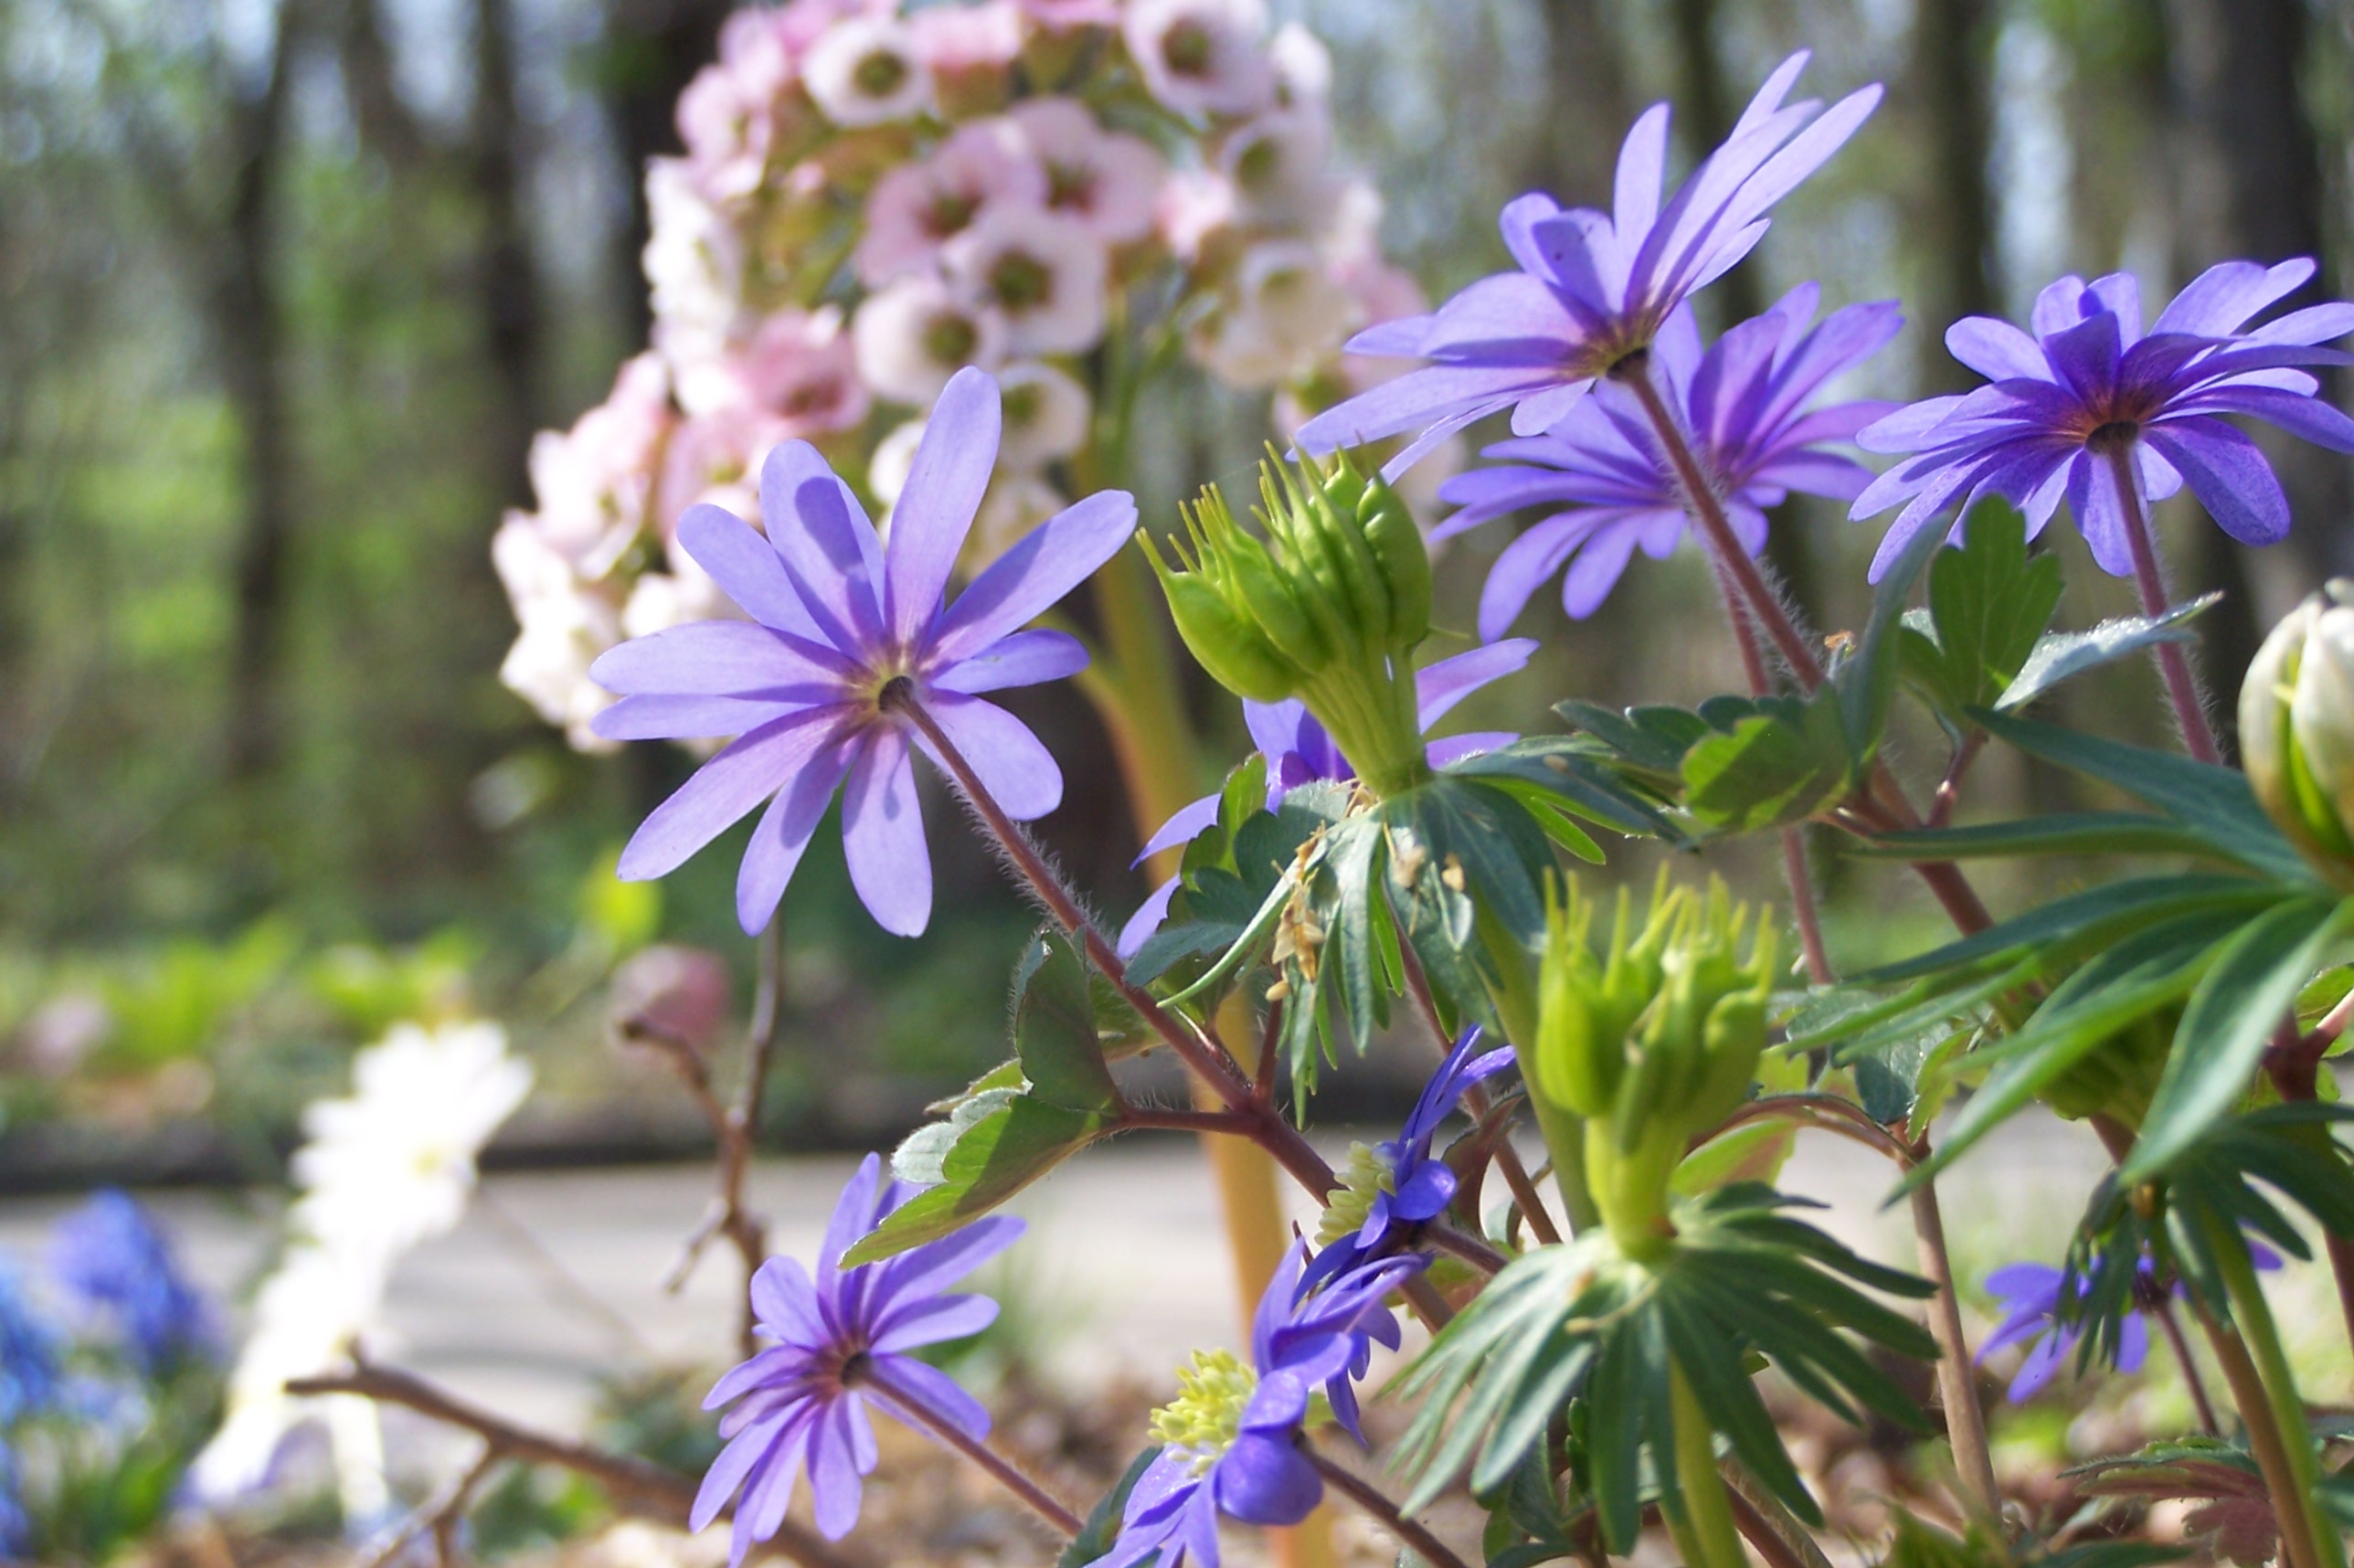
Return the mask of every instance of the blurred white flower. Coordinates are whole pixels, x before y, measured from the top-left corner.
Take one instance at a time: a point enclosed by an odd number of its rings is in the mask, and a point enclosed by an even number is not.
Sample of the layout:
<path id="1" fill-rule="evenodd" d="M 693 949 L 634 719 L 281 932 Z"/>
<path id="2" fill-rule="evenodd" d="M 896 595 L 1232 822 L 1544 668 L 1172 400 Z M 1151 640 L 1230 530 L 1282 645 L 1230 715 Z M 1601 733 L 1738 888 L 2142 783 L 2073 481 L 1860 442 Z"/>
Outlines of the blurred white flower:
<path id="1" fill-rule="evenodd" d="M 917 50 L 915 36 L 905 24 L 885 16 L 861 16 L 846 18 L 827 29 L 811 48 L 802 64 L 803 81 L 811 98 L 832 122 L 847 128 L 863 128 L 912 118 L 930 105 L 933 83 Z"/>
<path id="2" fill-rule="evenodd" d="M 679 98 L 673 117 L 687 155 L 685 161 L 699 188 L 716 202 L 736 201 L 751 195 L 762 183 L 776 126 L 772 101 L 748 90 L 742 78 L 716 64 L 700 69 Z"/>
<path id="3" fill-rule="evenodd" d="M 1316 246 L 1302 240 L 1278 239 L 1258 242 L 1248 249 L 1214 306 L 1188 332 L 1188 347 L 1193 355 L 1224 383 L 1243 389 L 1264 388 L 1306 370 L 1340 347 L 1358 317 L 1358 305 Z"/>
<path id="4" fill-rule="evenodd" d="M 868 471 L 868 487 L 886 513 L 879 527 L 887 534 L 888 514 L 903 492 L 912 470 L 915 454 L 928 421 L 919 418 L 898 425 L 882 438 L 873 455 Z"/>
<path id="5" fill-rule="evenodd" d="M 1008 116 L 1043 171 L 1043 201 L 1053 209 L 1083 221 L 1107 245 L 1120 245 L 1141 239 L 1150 233 L 1167 166 L 1158 151 L 1140 138 L 1106 129 L 1082 102 L 1067 97 L 1049 96 L 1024 101 L 1011 110 Z"/>
<path id="6" fill-rule="evenodd" d="M 1092 348 L 1102 337 L 1106 323 L 1108 260 L 1103 245 L 1085 222 L 1052 213 L 1021 212 L 1000 208 L 983 217 L 948 248 L 945 257 L 950 277 L 997 312 L 1007 323 L 1006 351 L 1018 355 L 1075 353 Z"/>
<path id="7" fill-rule="evenodd" d="M 655 323 L 655 347 L 673 367 L 687 366 L 723 355 L 741 316 L 745 251 L 743 232 L 704 192 L 685 160 L 659 158 L 649 162 L 645 185 L 651 232 L 642 257 Z"/>
<path id="8" fill-rule="evenodd" d="M 933 274 L 901 279 L 869 296 L 859 307 L 851 325 L 859 373 L 876 396 L 928 408 L 957 369 L 970 364 L 993 372 L 1008 350 L 1011 330 L 1003 313 Z"/>
<path id="9" fill-rule="evenodd" d="M 984 0 L 977 5 L 940 5 L 914 13 L 907 20 L 919 58 L 931 78 L 941 112 L 953 119 L 985 111 L 1002 104 L 1010 85 L 1007 73 L 1021 53 L 1023 16 L 1013 0 Z"/>
<path id="10" fill-rule="evenodd" d="M 1121 22 L 1124 39 L 1149 91 L 1163 104 L 1183 115 L 1248 115 L 1271 102 L 1276 78 L 1263 41 L 1267 21 L 1262 0 L 1130 0 Z"/>
<path id="11" fill-rule="evenodd" d="M 691 622 L 721 619 L 743 619 L 740 611 L 700 567 L 691 571 L 649 571 L 638 578 L 621 612 L 620 624 L 626 637 L 637 638 Z M 676 552 L 674 558 L 684 557 L 684 552 Z"/>
<path id="12" fill-rule="evenodd" d="M 1034 474 L 1000 471 L 986 492 L 962 558 L 965 568 L 969 573 L 995 559 L 1034 528 L 1065 509 L 1071 503 L 1054 485 Z"/>
<path id="13" fill-rule="evenodd" d="M 199 1497 L 225 1500 L 265 1482 L 277 1447 L 292 1426 L 327 1402 L 297 1401 L 284 1391 L 288 1380 L 332 1371 L 373 1326 L 394 1266 L 415 1244 L 455 1227 L 472 1188 L 478 1150 L 528 1091 L 530 1069 L 506 1054 L 506 1033 L 493 1022 L 426 1027 L 402 1022 L 355 1059 L 354 1096 L 313 1103 L 302 1117 L 307 1139 L 291 1167 L 301 1193 L 290 1212 L 291 1245 L 256 1298 L 253 1325 L 230 1376 L 224 1425 L 192 1467 L 191 1482 Z M 346 1511 L 364 1516 L 386 1506 L 373 1405 L 360 1402 L 329 1413 Z"/>
<path id="14" fill-rule="evenodd" d="M 1092 402 L 1085 387 L 1068 373 L 1042 362 L 1026 361 L 1006 366 L 998 377 L 1002 398 L 1002 434 L 998 461 L 1001 471 L 1033 473 L 1052 462 L 1074 455 L 1086 442 Z"/>
<path id="15" fill-rule="evenodd" d="M 1300 23 L 1288 21 L 1274 33 L 1267 49 L 1276 78 L 1278 101 L 1288 106 L 1320 107 L 1329 97 L 1332 73 L 1331 56 L 1323 42 Z"/>
<path id="16" fill-rule="evenodd" d="M 493 539 L 492 559 L 514 610 L 520 631 L 500 668 L 501 682 L 529 703 L 545 721 L 563 727 L 575 749 L 609 752 L 614 746 L 589 732 L 588 722 L 614 699 L 588 677 L 588 669 L 597 657 L 621 640 L 621 630 L 610 601 L 600 588 L 581 580 L 565 556 L 551 546 L 532 515 L 512 513 Z"/>
<path id="17" fill-rule="evenodd" d="M 332 1372 L 346 1359 L 352 1344 L 373 1326 L 388 1277 L 388 1261 L 372 1251 L 340 1252 L 307 1239 L 292 1244 L 255 1297 L 252 1326 L 228 1380 L 223 1425 L 190 1467 L 189 1484 L 197 1499 L 221 1503 L 250 1492 L 267 1482 L 274 1457 L 287 1434 L 323 1403 L 298 1399 L 284 1391 L 287 1381 Z"/>
<path id="18" fill-rule="evenodd" d="M 1228 179 L 1214 171 L 1192 170 L 1176 173 L 1164 184 L 1156 207 L 1155 223 L 1172 254 L 1190 266 L 1200 261 L 1212 238 L 1232 225 L 1235 217 L 1236 194 Z"/>
<path id="19" fill-rule="evenodd" d="M 1046 173 L 1011 120 L 996 117 L 960 127 L 927 158 L 895 168 L 877 182 L 865 205 L 865 231 L 854 255 L 859 280 L 871 288 L 908 274 L 932 269 L 944 246 L 988 213 L 1004 207 L 1030 209 L 1044 204 L 1048 194 Z"/>
<path id="20" fill-rule="evenodd" d="M 396 1023 L 382 1042 L 363 1051 L 355 1061 L 355 1092 L 351 1097 L 313 1102 L 302 1118 L 308 1142 L 293 1155 L 291 1170 L 302 1192 L 291 1213 L 295 1226 L 336 1251 L 360 1255 L 372 1245 L 388 1259 L 456 1225 L 474 1186 L 476 1156 L 491 1136 L 524 1099 L 533 1079 L 529 1065 L 507 1054 L 505 1031 L 494 1022 L 450 1023 L 429 1031 L 418 1023 Z"/>
<path id="21" fill-rule="evenodd" d="M 1320 228 L 1335 209 L 1341 185 L 1330 166 L 1331 126 L 1320 108 L 1288 108 L 1271 111 L 1233 129 L 1219 145 L 1217 165 L 1234 190 L 1235 221 L 1257 227 L 1304 230 Z"/>
<path id="22" fill-rule="evenodd" d="M 1034 25 L 1054 32 L 1090 26 L 1111 26 L 1119 20 L 1119 0 L 1016 0 L 1017 6 L 1025 19 Z"/>

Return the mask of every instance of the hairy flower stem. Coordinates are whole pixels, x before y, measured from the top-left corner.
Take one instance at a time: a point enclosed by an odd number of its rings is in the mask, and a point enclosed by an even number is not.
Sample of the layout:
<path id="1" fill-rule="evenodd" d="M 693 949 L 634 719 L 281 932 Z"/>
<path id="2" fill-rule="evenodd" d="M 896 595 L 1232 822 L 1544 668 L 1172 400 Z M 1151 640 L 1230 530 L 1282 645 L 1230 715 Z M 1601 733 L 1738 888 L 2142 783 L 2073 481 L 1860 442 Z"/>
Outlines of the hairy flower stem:
<path id="1" fill-rule="evenodd" d="M 987 1473 L 1066 1538 L 1076 1538 L 1085 1528 L 1083 1518 L 983 1440 L 973 1437 L 931 1409 L 922 1399 L 877 1371 L 870 1358 L 858 1357 L 843 1372 L 843 1383 L 851 1386 L 864 1384 L 883 1396 L 893 1414 L 904 1416 Z"/>
<path id="2" fill-rule="evenodd" d="M 1331 1487 L 1388 1528 L 1401 1542 L 1435 1568 L 1466 1568 L 1464 1562 L 1424 1526 L 1403 1513 L 1387 1496 L 1320 1452 L 1303 1436 L 1299 1450 Z"/>
<path id="3" fill-rule="evenodd" d="M 2168 609 L 2168 596 L 2154 535 L 2152 521 L 2144 503 L 2129 442 L 2109 443 L 2106 454 L 2124 513 L 2136 583 L 2145 615 L 2155 619 Z M 2200 762 L 2221 763 L 2220 750 L 2197 679 L 2182 644 L 2169 641 L 2158 643 L 2154 650 L 2187 750 Z"/>
<path id="4" fill-rule="evenodd" d="M 2345 1568 L 2344 1544 L 2334 1529 L 2325 1525 L 2314 1513 L 2321 1477 L 2307 1415 L 2243 1235 L 2234 1224 L 2208 1213 L 2201 1221 L 2230 1303 L 2234 1324 L 2253 1360 L 2265 1409 L 2242 1411 L 2253 1436 L 2256 1418 L 2268 1413 L 2282 1448 L 2296 1507 L 2286 1507 L 2275 1484 L 2274 1499 L 2285 1546 L 2301 1531 L 2309 1561 L 2317 1568 Z"/>
<path id="5" fill-rule="evenodd" d="M 2271 1410 L 2267 1388 L 2240 1334 L 2230 1325 L 2218 1321 L 2207 1308 L 2194 1304 L 2194 1311 L 2223 1372 L 2242 1418 L 2250 1448 L 2273 1504 L 2281 1536 L 2280 1561 L 2284 1568 L 2329 1568 L 2332 1559 L 2323 1557 L 2306 1492 L 2302 1489 L 2290 1452 Z"/>
<path id="6" fill-rule="evenodd" d="M 1686 499 L 1688 514 L 1700 524 L 1703 539 L 1724 577 L 1738 589 L 1740 599 L 1794 673 L 1802 690 L 1810 694 L 1827 679 L 1823 667 L 1779 598 L 1739 545 L 1719 497 L 1708 484 L 1679 425 L 1641 367 L 1634 366 L 1618 377 L 1638 399 L 1669 458 Z M 1992 918 L 1958 867 L 1950 861 L 1909 863 L 1959 930 L 1967 936 L 1992 926 Z M 1882 760 L 1874 760 L 1867 785 L 1868 798 L 1893 828 L 1913 829 L 1922 824 Z"/>
<path id="7" fill-rule="evenodd" d="M 2190 1346 L 2168 1298 L 2161 1296 L 2145 1309 L 2157 1320 L 2181 1372 L 2203 1433 L 2210 1436 L 2221 1436 L 2222 1429 Z"/>
<path id="8" fill-rule="evenodd" d="M 1936 1372 L 1950 1445 L 1966 1498 L 1974 1510 L 1989 1520 L 2000 1521 L 2002 1500 L 1991 1458 L 1990 1445 L 1976 1384 L 1976 1375 L 1959 1306 L 1940 1206 L 1934 1182 L 1925 1181 L 1912 1191 L 1909 1199 L 1922 1274 L 1936 1287 L 1927 1305 L 1928 1326 L 1939 1350 Z M 1906 1164 L 1914 1165 L 1928 1155 L 1925 1139 L 1907 1152 Z"/>
<path id="9" fill-rule="evenodd" d="M 1669 1528 L 1688 1568 L 1748 1568 L 1727 1484 L 1718 1468 L 1713 1447 L 1713 1427 L 1681 1369 L 1670 1361 L 1670 1406 L 1675 1478 L 1681 1496 L 1681 1509 L 1666 1510 Z"/>
<path id="10" fill-rule="evenodd" d="M 1254 1094 L 1252 1083 L 1224 1051 L 1168 1012 L 1154 997 L 1129 979 L 1125 966 L 1030 839 L 1001 809 L 968 762 L 916 695 L 911 683 L 896 683 L 885 689 L 881 702 L 913 726 L 949 770 L 960 792 L 1034 895 L 1154 1033 L 1215 1092 L 1227 1108 L 1249 1118 L 1253 1139 L 1320 1201 L 1338 1184 L 1332 1171 L 1296 1128 Z"/>

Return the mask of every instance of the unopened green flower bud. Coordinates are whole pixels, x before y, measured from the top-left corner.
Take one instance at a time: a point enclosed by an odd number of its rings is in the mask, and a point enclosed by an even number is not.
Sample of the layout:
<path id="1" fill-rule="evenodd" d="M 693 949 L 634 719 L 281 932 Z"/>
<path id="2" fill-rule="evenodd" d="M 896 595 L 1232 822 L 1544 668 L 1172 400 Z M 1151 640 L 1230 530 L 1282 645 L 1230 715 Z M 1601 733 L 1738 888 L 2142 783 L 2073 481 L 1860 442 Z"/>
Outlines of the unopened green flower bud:
<path id="1" fill-rule="evenodd" d="M 2307 857 L 2341 883 L 2354 877 L 2354 579 L 2337 578 L 2276 625 L 2250 667 L 2239 698 L 2243 765 L 2255 794 L 2272 819 Z"/>
<path id="2" fill-rule="evenodd" d="M 1173 545 L 1181 569 L 1171 569 L 1155 552 L 1153 561 L 1187 646 L 1223 684 L 1255 701 L 1301 698 L 1373 793 L 1386 797 L 1428 779 L 1416 703 L 1411 652 L 1428 632 L 1429 565 L 1410 516 L 1378 478 L 1367 478 L 1343 458 L 1290 467 L 1271 452 L 1259 475 L 1263 539 L 1242 529 L 1214 485 L 1186 513 L 1186 535 Z"/>

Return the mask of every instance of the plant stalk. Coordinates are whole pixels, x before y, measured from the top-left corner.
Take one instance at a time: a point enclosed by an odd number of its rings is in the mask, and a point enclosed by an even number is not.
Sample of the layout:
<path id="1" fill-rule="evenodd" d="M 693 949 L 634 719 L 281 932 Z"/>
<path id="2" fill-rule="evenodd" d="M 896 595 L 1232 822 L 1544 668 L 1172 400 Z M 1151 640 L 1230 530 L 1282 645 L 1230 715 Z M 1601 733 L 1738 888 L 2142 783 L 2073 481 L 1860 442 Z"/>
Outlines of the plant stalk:
<path id="1" fill-rule="evenodd" d="M 1299 1449 L 1328 1484 L 1390 1530 L 1399 1540 L 1435 1568 L 1467 1568 L 1462 1560 L 1426 1527 L 1404 1513 L 1385 1494 L 1317 1450 L 1303 1436 Z"/>
<path id="2" fill-rule="evenodd" d="M 2168 596 L 2149 514 L 2142 498 L 2130 442 L 2109 443 L 2106 454 L 2123 510 L 2137 587 L 2145 615 L 2154 619 L 2167 612 Z M 2196 676 L 2182 644 L 2169 641 L 2157 643 L 2154 650 L 2187 750 L 2198 761 L 2220 764 L 2220 749 Z"/>
<path id="3" fill-rule="evenodd" d="M 1935 1287 L 1927 1308 L 1928 1326 L 1939 1347 L 1936 1372 L 1951 1449 L 1970 1507 L 1990 1522 L 2000 1523 L 2002 1500 L 1991 1458 L 1990 1446 L 1957 1297 L 1939 1202 L 1933 1181 L 1924 1181 L 1913 1189 L 1909 1198 L 1922 1273 Z M 1912 1163 L 1927 1155 L 1925 1140 L 1914 1149 Z"/>
<path id="4" fill-rule="evenodd" d="M 1713 1452 L 1712 1427 L 1681 1368 L 1670 1361 L 1670 1393 L 1675 1475 L 1681 1498 L 1681 1510 L 1662 1510 L 1689 1568 L 1748 1568 L 1731 1499 Z"/>
<path id="5" fill-rule="evenodd" d="M 844 1372 L 844 1383 L 864 1383 L 886 1397 L 893 1414 L 903 1414 L 948 1446 L 966 1457 L 1067 1538 L 1076 1538 L 1085 1528 L 1083 1518 L 983 1440 L 973 1437 L 935 1412 L 919 1398 L 879 1372 L 872 1360 L 861 1358 Z"/>
<path id="6" fill-rule="evenodd" d="M 2268 1410 L 2286 1460 L 2296 1502 L 2295 1520 L 2275 1497 L 2285 1542 L 2293 1526 L 2306 1532 L 2311 1559 L 2318 1568 L 2346 1568 L 2342 1542 L 2315 1513 L 2321 1474 L 2305 1404 L 2297 1390 L 2278 1331 L 2243 1239 L 2237 1228 L 2211 1215 L 2201 1216 L 2237 1328 L 2253 1358 Z"/>

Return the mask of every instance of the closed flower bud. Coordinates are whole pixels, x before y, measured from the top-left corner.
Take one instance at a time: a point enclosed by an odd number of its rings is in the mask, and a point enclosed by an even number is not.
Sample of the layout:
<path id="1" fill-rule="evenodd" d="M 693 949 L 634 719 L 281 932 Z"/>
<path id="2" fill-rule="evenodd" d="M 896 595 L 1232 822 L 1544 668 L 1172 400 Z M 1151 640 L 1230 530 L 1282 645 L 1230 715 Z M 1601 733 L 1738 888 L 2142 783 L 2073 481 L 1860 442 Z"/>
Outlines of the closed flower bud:
<path id="1" fill-rule="evenodd" d="M 2272 819 L 2301 851 L 2340 882 L 2354 876 L 2354 579 L 2337 578 L 2302 604 L 2273 630 L 2250 668 L 2240 695 L 2240 725 L 2243 766 L 2253 790 Z"/>
<path id="2" fill-rule="evenodd" d="M 1298 697 L 1330 735 L 1370 793 L 1385 798 L 1428 779 L 1411 655 L 1429 627 L 1428 563 L 1411 520 L 1384 484 L 1358 471 L 1343 458 L 1290 467 L 1271 452 L 1260 473 L 1262 539 L 1241 528 L 1214 485 L 1187 513 L 1175 570 L 1152 555 L 1182 635 L 1204 667 L 1237 694 L 1265 703 Z"/>

